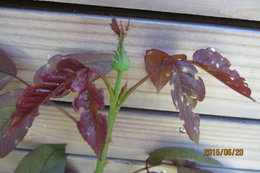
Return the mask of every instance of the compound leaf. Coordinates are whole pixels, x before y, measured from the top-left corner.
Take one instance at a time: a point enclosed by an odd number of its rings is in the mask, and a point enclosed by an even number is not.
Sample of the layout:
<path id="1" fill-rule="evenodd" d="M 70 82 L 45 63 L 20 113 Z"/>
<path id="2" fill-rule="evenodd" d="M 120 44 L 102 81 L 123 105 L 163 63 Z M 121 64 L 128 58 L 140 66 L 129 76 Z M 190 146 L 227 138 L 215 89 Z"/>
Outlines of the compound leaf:
<path id="1" fill-rule="evenodd" d="M 201 49 L 196 51 L 193 55 L 193 59 L 192 63 L 198 66 L 219 80 L 234 90 L 253 101 L 255 101 L 251 96 L 251 90 L 245 82 L 245 79 L 241 77 L 240 76 L 236 70 L 231 70 L 230 67 L 231 65 L 228 59 L 222 56 L 212 48 L 207 48 L 209 49 Z"/>
<path id="2" fill-rule="evenodd" d="M 37 84 L 32 86 L 28 86 L 23 93 L 19 98 L 16 105 L 16 112 L 12 114 L 12 121 L 11 126 L 9 131 L 11 132 L 12 130 L 20 127 L 26 117 L 30 115 L 34 117 L 40 113 L 38 111 L 39 105 L 48 101 L 50 97 L 54 96 L 59 95 L 65 91 L 71 89 L 71 85 L 73 81 L 77 79 L 77 71 L 85 68 L 86 67 L 75 59 L 65 59 L 59 61 L 56 66 L 57 71 L 53 72 L 45 72 L 39 77 L 41 81 Z"/>
<path id="3" fill-rule="evenodd" d="M 51 63 L 55 62 L 55 66 L 54 70 L 49 71 L 49 70 L 41 72 L 40 74 L 38 83 L 36 85 L 28 87 L 23 94 L 19 99 L 17 112 L 13 114 L 13 123 L 12 128 L 19 127 L 19 123 L 23 122 L 24 117 L 26 117 L 29 112 L 34 116 L 38 116 L 38 108 L 40 104 L 44 103 L 49 100 L 49 98 L 62 95 L 67 92 L 73 91 L 79 93 L 73 104 L 76 111 L 83 110 L 79 112 L 81 113 L 81 117 L 77 124 L 79 130 L 84 139 L 86 140 L 100 158 L 100 156 L 104 146 L 107 129 L 107 122 L 106 117 L 96 111 L 99 108 L 104 108 L 104 98 L 102 90 L 97 90 L 92 82 L 96 78 L 90 68 L 87 67 L 83 64 L 77 60 L 73 58 L 66 58 L 56 57 Z M 46 68 L 49 66 L 47 64 Z M 108 72 L 107 70 L 104 71 Z"/>
<path id="4" fill-rule="evenodd" d="M 92 68 L 97 70 L 103 74 L 105 75 L 105 74 L 109 73 L 112 69 L 111 65 L 112 61 L 113 54 L 105 53 L 74 53 L 76 54 L 60 55 L 56 55 L 49 59 L 48 63 L 40 68 L 36 73 L 34 77 L 34 80 L 35 84 L 39 82 L 39 78 L 43 73 L 50 72 L 55 72 L 56 70 L 56 65 L 59 61 L 63 59 L 67 59 L 71 58 L 75 59 L 84 65 L 89 68 Z M 92 74 L 92 81 L 98 79 L 98 75 L 96 74 Z M 67 92 L 65 95 L 68 94 Z M 61 98 L 63 96 L 62 94 Z"/>
<path id="5" fill-rule="evenodd" d="M 17 89 L 11 92 L 8 92 L 0 96 L 0 158 L 2 158 L 5 156 L 15 148 L 18 143 L 22 140 L 27 133 L 30 126 L 32 125 L 33 119 L 30 115 L 26 118 L 19 128 L 15 129 L 15 130 L 8 134 L 6 134 L 11 124 L 11 117 L 12 113 L 16 111 L 16 103 L 19 97 L 22 93 L 24 89 Z"/>
<path id="6" fill-rule="evenodd" d="M 64 173 L 65 169 L 66 161 L 65 144 L 46 144 L 42 146 L 27 154 L 21 161 L 15 170 L 15 173 Z"/>
<path id="7" fill-rule="evenodd" d="M 172 75 L 170 79 L 170 83 L 173 88 L 171 92 L 172 99 L 176 109 L 180 111 L 179 115 L 180 119 L 184 120 L 184 127 L 189 135 L 190 139 L 197 143 L 198 143 L 199 139 L 199 132 L 200 134 L 199 127 L 200 119 L 198 114 L 193 113 L 192 111 L 195 107 L 198 101 L 202 101 L 205 97 L 205 89 L 204 84 L 201 78 L 196 76 L 197 72 L 196 68 L 187 60 L 178 60 L 174 62 L 172 70 Z"/>
<path id="8" fill-rule="evenodd" d="M 14 78 L 12 77 L 17 75 L 17 70 L 15 65 L 8 55 L 6 53 L 4 50 L 0 49 L 0 80 L 0 90 L 1 90 Z"/>

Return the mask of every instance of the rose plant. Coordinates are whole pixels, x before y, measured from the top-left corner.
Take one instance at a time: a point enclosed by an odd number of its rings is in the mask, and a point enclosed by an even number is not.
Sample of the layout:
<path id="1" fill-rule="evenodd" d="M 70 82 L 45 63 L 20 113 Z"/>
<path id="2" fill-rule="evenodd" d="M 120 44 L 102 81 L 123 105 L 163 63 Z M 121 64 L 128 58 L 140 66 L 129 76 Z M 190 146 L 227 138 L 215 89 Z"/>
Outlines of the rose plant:
<path id="1" fill-rule="evenodd" d="M 141 84 L 150 79 L 158 92 L 169 82 L 172 87 L 170 92 L 175 108 L 180 111 L 179 115 L 180 119 L 184 121 L 184 126 L 190 139 L 196 143 L 199 142 L 200 129 L 199 131 L 200 116 L 192 111 L 196 106 L 198 101 L 202 101 L 205 97 L 205 87 L 202 79 L 198 76 L 198 72 L 195 66 L 200 67 L 235 91 L 252 100 L 255 101 L 251 96 L 251 91 L 246 83 L 244 78 L 240 77 L 237 71 L 230 69 L 231 64 L 226 58 L 222 56 L 213 48 L 201 49 L 194 52 L 192 60 L 188 60 L 186 54 L 170 55 L 160 50 L 156 49 L 147 50 L 144 58 L 147 75 L 133 86 L 129 87 L 126 82 L 121 88 L 123 73 L 130 68 L 131 64 L 130 60 L 124 47 L 124 41 L 130 26 L 129 20 L 125 27 L 121 21 L 119 24 L 114 17 L 111 24 L 111 28 L 118 38 L 118 42 L 117 47 L 113 54 L 107 53 L 83 53 L 64 55 L 56 55 L 51 58 L 46 65 L 42 66 L 36 73 L 34 77 L 34 84 L 30 85 L 18 76 L 16 66 L 4 50 L 0 50 L 0 90 L 4 89 L 12 79 L 16 79 L 25 84 L 26 89 L 16 89 L 0 95 L 0 157 L 4 157 L 15 148 L 18 143 L 23 139 L 33 122 L 35 117 L 39 115 L 39 106 L 42 104 L 50 104 L 54 106 L 71 119 L 76 125 L 81 135 L 94 151 L 97 157 L 97 162 L 95 173 L 99 173 L 103 172 L 106 160 L 109 145 L 115 121 L 118 113 L 121 107 L 127 99 Z M 74 110 L 80 114 L 80 119 L 76 119 L 61 107 L 51 100 L 51 98 L 63 97 L 72 92 L 78 93 L 72 104 Z M 102 79 L 109 94 L 109 111 L 107 116 L 97 110 L 104 108 L 104 93 L 103 89 L 98 89 L 93 82 L 98 78 Z M 110 82 L 106 76 L 111 70 L 117 71 L 117 77 L 114 87 Z"/>

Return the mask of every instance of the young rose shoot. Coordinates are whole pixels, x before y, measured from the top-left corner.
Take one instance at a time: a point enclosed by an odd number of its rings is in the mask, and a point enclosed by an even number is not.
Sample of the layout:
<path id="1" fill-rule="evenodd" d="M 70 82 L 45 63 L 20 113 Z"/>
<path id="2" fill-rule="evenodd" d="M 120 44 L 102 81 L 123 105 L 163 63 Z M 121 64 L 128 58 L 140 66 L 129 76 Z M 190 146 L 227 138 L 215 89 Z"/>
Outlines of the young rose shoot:
<path id="1" fill-rule="evenodd" d="M 98 158 L 95 173 L 102 173 L 105 166 L 109 144 L 111 141 L 112 132 L 117 115 L 122 105 L 133 92 L 142 84 L 150 78 L 158 93 L 169 82 L 172 87 L 170 94 L 172 98 L 174 106 L 180 111 L 179 115 L 180 119 L 184 120 L 184 127 L 191 140 L 198 143 L 200 131 L 199 132 L 200 116 L 192 111 L 196 106 L 198 101 L 203 101 L 206 93 L 204 84 L 202 79 L 198 76 L 196 66 L 200 67 L 235 91 L 252 100 L 255 101 L 251 96 L 251 91 L 246 83 L 244 78 L 240 77 L 237 71 L 230 69 L 231 63 L 212 48 L 197 50 L 193 56 L 193 60 L 188 60 L 186 54 L 174 55 L 169 55 L 161 50 L 155 49 L 147 50 L 144 58 L 147 74 L 146 76 L 129 89 L 126 83 L 121 87 L 123 73 L 130 68 L 131 64 L 130 60 L 124 47 L 124 41 L 130 28 L 130 21 L 124 26 L 122 22 L 118 23 L 114 17 L 110 26 L 119 39 L 114 54 L 102 53 L 81 53 L 65 55 L 56 55 L 51 58 L 46 65 L 42 66 L 36 73 L 34 79 L 35 84 L 30 85 L 26 82 L 17 76 L 16 66 L 4 50 L 0 50 L 0 91 L 7 86 L 12 79 L 17 79 L 26 85 L 25 90 L 19 89 L 0 95 L 0 109 L 6 111 L 1 111 L 0 118 L 5 120 L 0 125 L 0 157 L 4 157 L 15 148 L 18 143 L 24 138 L 35 117 L 39 115 L 39 106 L 42 104 L 50 104 L 54 106 L 75 122 L 80 134 L 93 150 Z M 63 97 L 72 92 L 78 93 L 72 104 L 74 111 L 80 113 L 80 118 L 76 119 L 61 107 L 50 100 L 52 98 Z M 93 82 L 98 78 L 102 79 L 109 93 L 109 111 L 107 116 L 97 110 L 104 108 L 104 93 L 103 89 L 98 89 Z M 117 78 L 114 86 L 112 86 L 106 76 L 112 69 L 117 71 Z"/>

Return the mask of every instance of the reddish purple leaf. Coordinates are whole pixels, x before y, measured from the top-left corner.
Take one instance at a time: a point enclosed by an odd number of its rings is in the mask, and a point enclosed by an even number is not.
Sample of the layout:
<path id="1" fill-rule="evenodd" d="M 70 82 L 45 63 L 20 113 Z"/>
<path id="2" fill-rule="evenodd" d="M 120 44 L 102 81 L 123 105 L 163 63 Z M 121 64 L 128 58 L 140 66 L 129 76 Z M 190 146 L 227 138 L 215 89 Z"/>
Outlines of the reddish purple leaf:
<path id="1" fill-rule="evenodd" d="M 85 139 L 95 152 L 98 157 L 100 158 L 103 150 L 106 138 L 107 130 L 107 121 L 106 116 L 101 113 L 98 112 L 97 109 L 102 108 L 104 108 L 104 94 L 102 89 L 97 89 L 94 84 L 93 84 L 88 81 L 87 81 L 85 90 L 81 91 L 73 103 L 73 106 L 75 110 L 81 113 L 80 119 L 77 124 L 79 131 L 84 139 Z"/>
<path id="2" fill-rule="evenodd" d="M 196 68 L 188 61 L 186 60 L 182 60 L 180 61 L 175 61 L 172 69 L 172 73 L 173 73 L 170 80 L 170 84 L 174 87 L 171 91 L 172 99 L 175 106 L 177 110 L 181 110 L 180 111 L 179 115 L 182 120 L 184 120 L 184 126 L 191 140 L 192 140 L 197 143 L 198 143 L 199 139 L 199 127 L 200 119 L 198 114 L 194 114 L 192 110 L 196 107 L 197 101 L 201 101 L 204 99 L 205 95 L 205 89 L 204 84 L 201 78 L 196 76 L 197 72 Z"/>
<path id="3" fill-rule="evenodd" d="M 193 60 L 192 63 L 198 66 L 209 73 L 222 82 L 234 90 L 248 98 L 252 100 L 252 101 L 256 101 L 251 97 L 251 91 L 247 84 L 245 83 L 245 79 L 241 77 L 240 76 L 236 70 L 231 70 L 230 68 L 231 64 L 230 64 L 229 60 L 224 57 L 222 57 L 219 53 L 214 50 L 210 48 L 206 49 L 201 49 L 196 51 L 193 56 Z"/>
<path id="4" fill-rule="evenodd" d="M 8 55 L 6 53 L 4 50 L 0 49 L 0 63 L 1 61 L 0 66 L 0 90 L 4 88 L 13 78 L 12 76 L 16 76 L 17 74 L 16 66 L 15 65 Z"/>
<path id="5" fill-rule="evenodd" d="M 105 53 L 78 53 L 76 54 L 70 54 L 63 56 L 66 58 L 72 58 L 77 60 L 86 66 L 86 67 L 97 70 L 103 74 L 105 75 L 109 73 L 112 69 L 111 65 L 113 56 L 113 54 Z M 90 76 L 89 80 L 92 82 L 99 78 L 98 74 L 92 73 Z"/>
<path id="6" fill-rule="evenodd" d="M 86 140 L 96 153 L 99 158 L 104 146 L 107 129 L 107 122 L 106 117 L 96 111 L 99 108 L 104 108 L 104 98 L 102 90 L 97 90 L 91 82 L 92 82 L 97 78 L 91 70 L 82 63 L 75 59 L 69 56 L 62 60 L 58 60 L 62 58 L 57 56 L 57 63 L 56 60 L 50 61 L 49 64 L 55 62 L 56 67 L 52 70 L 48 71 L 48 65 L 44 67 L 42 71 L 38 74 L 39 79 L 40 79 L 36 85 L 28 87 L 25 93 L 20 99 L 18 106 L 18 111 L 14 114 L 14 125 L 19 127 L 19 123 L 23 121 L 24 117 L 31 111 L 35 108 L 37 110 L 40 104 L 46 102 L 50 97 L 54 97 L 58 95 L 61 95 L 67 91 L 79 92 L 78 96 L 75 100 L 73 104 L 76 111 L 82 109 L 81 113 L 81 117 L 77 124 L 79 130 L 85 140 Z M 103 73 L 108 73 L 108 68 L 105 68 L 100 71 Z M 38 112 L 36 112 L 33 116 L 36 116 Z M 94 63 L 93 61 L 93 67 L 96 67 Z M 79 54 L 79 58 L 83 57 Z M 74 58 L 78 56 L 73 55 Z M 101 67 L 100 65 L 97 69 Z"/>
<path id="7" fill-rule="evenodd" d="M 90 80 L 89 79 L 91 75 L 92 74 L 94 74 L 88 69 L 84 68 L 78 71 L 77 72 L 77 79 L 73 81 L 71 85 L 71 89 L 76 92 L 80 92 L 86 89 L 87 86 L 86 85 L 88 81 L 93 82 Z"/>
<path id="8" fill-rule="evenodd" d="M 144 59 L 146 66 L 146 70 L 149 75 L 152 82 L 156 88 L 157 89 L 157 93 L 167 84 L 170 79 L 172 72 L 173 62 L 177 60 L 184 60 L 186 59 L 186 55 L 183 54 L 170 56 L 166 53 L 162 51 L 155 49 L 149 49 L 151 50 L 147 50 Z"/>
<path id="9" fill-rule="evenodd" d="M 24 137 L 27 133 L 29 128 L 30 128 L 32 124 L 34 119 L 32 116 L 28 115 L 21 124 L 21 125 L 10 133 L 9 133 L 6 135 L 0 137 L 0 158 L 4 157 L 13 150 L 14 150 L 17 144 L 22 141 Z M 7 126 L 2 130 L 1 131 L 6 134 L 9 129 L 9 124 L 10 126 L 11 122 L 9 122 L 8 126 Z"/>
<path id="10" fill-rule="evenodd" d="M 12 121 L 10 131 L 20 127 L 23 123 L 26 118 L 30 115 L 34 117 L 38 115 L 38 109 L 40 104 L 44 103 L 50 99 L 48 98 L 58 95 L 62 93 L 66 90 L 70 90 L 72 82 L 77 78 L 77 71 L 78 71 L 86 67 L 75 59 L 65 59 L 59 61 L 56 66 L 56 72 L 47 72 L 43 73 L 40 77 L 40 83 L 32 86 L 28 86 L 18 100 L 16 107 L 16 112 L 12 114 Z"/>
<path id="11" fill-rule="evenodd" d="M 32 116 L 28 115 L 23 122 L 20 127 L 16 129 L 10 133 L 6 134 L 9 129 L 11 124 L 11 117 L 12 113 L 16 111 L 16 103 L 19 97 L 22 93 L 24 89 L 18 89 L 11 92 L 8 92 L 3 95 L 0 96 L 0 158 L 2 158 L 5 156 L 15 148 L 18 143 L 22 140 L 27 133 L 29 128 L 32 124 L 34 118 Z"/>
<path id="12" fill-rule="evenodd" d="M 120 36 L 120 29 L 117 21 L 116 18 L 113 17 L 112 19 L 112 23 L 110 25 L 112 30 L 119 36 Z"/>
<path id="13" fill-rule="evenodd" d="M 151 75 L 150 78 L 152 82 L 156 88 L 158 93 L 168 82 L 169 81 L 172 74 L 172 69 L 173 63 L 170 63 L 170 56 L 167 54 L 159 50 L 153 49 L 151 49 L 146 51 L 146 54 L 144 58 L 146 66 L 146 69 L 147 73 Z"/>
<path id="14" fill-rule="evenodd" d="M 43 75 L 44 73 L 49 72 L 55 72 L 56 70 L 56 66 L 59 61 L 62 60 L 62 55 L 55 55 L 49 59 L 46 65 L 44 65 L 37 70 L 34 76 L 34 83 L 36 84 L 40 83 L 39 77 Z"/>
<path id="15" fill-rule="evenodd" d="M 34 77 L 34 80 L 35 84 L 39 83 L 39 77 L 43 75 L 44 73 L 49 72 L 53 72 L 57 71 L 56 66 L 56 65 L 60 60 L 64 59 L 68 59 L 72 58 L 77 60 L 81 63 L 85 65 L 86 67 L 95 69 L 99 71 L 103 74 L 105 74 L 109 73 L 112 69 L 111 64 L 113 55 L 108 53 L 74 53 L 76 54 L 60 55 L 56 55 L 49 59 L 48 63 L 40 68 L 36 73 Z M 68 90 L 62 90 L 64 91 L 52 97 L 62 97 L 70 93 L 69 92 Z M 90 79 L 92 81 L 94 81 L 99 78 L 97 74 L 93 73 L 92 72 Z"/>

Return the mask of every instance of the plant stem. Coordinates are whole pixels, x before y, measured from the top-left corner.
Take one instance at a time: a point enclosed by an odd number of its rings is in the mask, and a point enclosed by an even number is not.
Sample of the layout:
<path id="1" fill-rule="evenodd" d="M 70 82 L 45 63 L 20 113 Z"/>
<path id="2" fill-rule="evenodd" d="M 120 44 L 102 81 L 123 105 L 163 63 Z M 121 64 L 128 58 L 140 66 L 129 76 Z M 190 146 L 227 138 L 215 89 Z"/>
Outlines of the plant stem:
<path id="1" fill-rule="evenodd" d="M 101 78 L 105 84 L 109 92 L 110 98 L 115 100 L 115 96 L 114 91 L 111 85 L 105 76 L 105 75 L 102 74 L 102 73 L 95 69 L 90 69 L 91 71 L 95 73 L 100 77 L 101 77 Z"/>
<path id="2" fill-rule="evenodd" d="M 19 77 L 18 76 L 14 76 L 14 77 L 25 85 L 28 86 L 30 86 L 30 84 L 29 84 L 25 81 Z"/>
<path id="3" fill-rule="evenodd" d="M 100 157 L 97 161 L 95 173 L 102 173 L 105 165 L 106 161 L 107 154 L 110 142 L 111 142 L 111 138 L 114 125 L 118 111 L 115 104 L 111 105 L 110 106 L 108 117 L 108 129 L 105 144 L 102 152 L 101 159 Z"/>
<path id="4" fill-rule="evenodd" d="M 117 78 L 114 90 L 114 95 L 115 99 L 111 99 L 111 95 L 110 98 L 110 105 L 108 117 L 108 129 L 105 144 L 102 152 L 101 159 L 100 157 L 97 161 L 95 173 L 102 173 L 106 162 L 106 159 L 109 146 L 111 139 L 113 129 L 116 118 L 119 110 L 122 105 L 127 98 L 131 93 L 135 91 L 136 87 L 137 88 L 148 79 L 158 71 L 162 69 L 160 67 L 160 69 L 146 76 L 140 81 L 137 83 L 126 92 L 123 98 L 118 98 L 120 89 L 121 81 L 122 81 L 123 71 L 118 71 Z M 149 172 L 148 168 L 150 168 L 147 166 L 141 170 L 135 171 L 138 172 L 145 169 Z"/>
<path id="5" fill-rule="evenodd" d="M 25 81 L 16 75 L 14 75 L 10 73 L 4 72 L 0 70 L 0 73 L 2 73 L 6 74 L 15 78 L 19 81 L 23 83 L 24 85 L 29 86 L 31 85 L 29 84 Z"/>
<path id="6" fill-rule="evenodd" d="M 65 115 L 69 118 L 76 123 L 77 123 L 77 119 L 64 109 L 52 101 L 50 99 L 47 103 L 51 104 L 53 106 L 63 113 L 65 114 L 63 115 Z"/>
<path id="7" fill-rule="evenodd" d="M 122 71 L 118 71 L 117 79 L 116 82 L 114 90 L 115 95 L 116 99 L 117 100 L 111 100 L 110 98 L 110 104 L 108 118 L 108 129 L 105 144 L 102 152 L 101 159 L 100 157 L 97 161 L 95 173 L 102 173 L 106 162 L 107 153 L 108 151 L 109 145 L 111 141 L 112 132 L 114 127 L 115 122 L 118 112 L 119 111 L 117 106 L 118 96 L 122 79 L 123 73 Z"/>
<path id="8" fill-rule="evenodd" d="M 119 99 L 117 98 L 119 93 L 121 83 L 123 74 L 123 71 L 118 71 L 117 78 L 114 91 L 116 99 L 117 100 Z"/>

